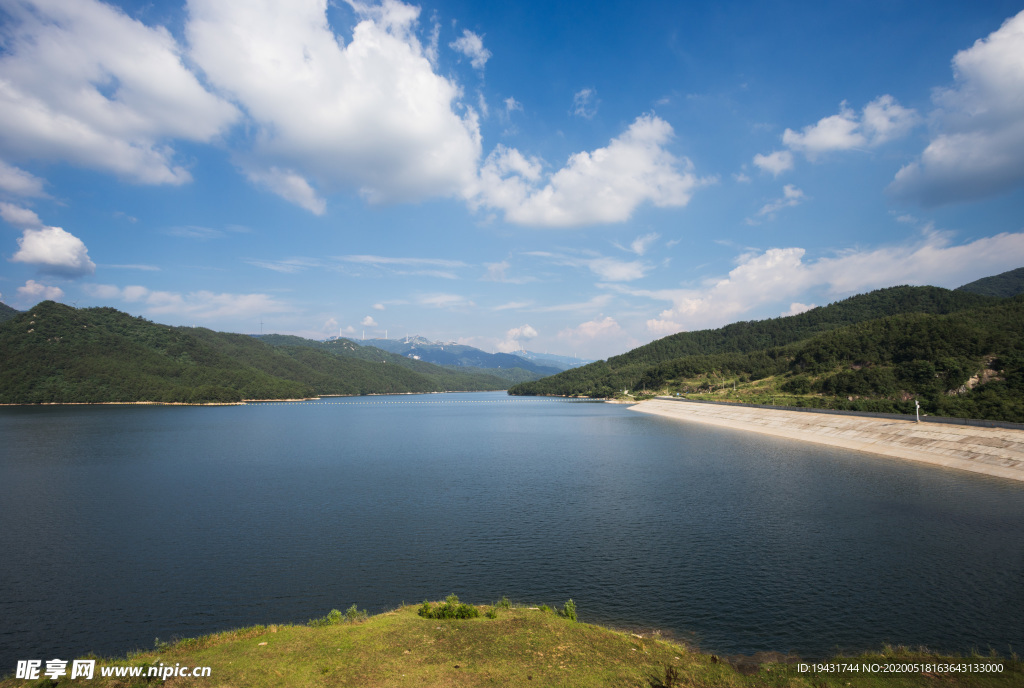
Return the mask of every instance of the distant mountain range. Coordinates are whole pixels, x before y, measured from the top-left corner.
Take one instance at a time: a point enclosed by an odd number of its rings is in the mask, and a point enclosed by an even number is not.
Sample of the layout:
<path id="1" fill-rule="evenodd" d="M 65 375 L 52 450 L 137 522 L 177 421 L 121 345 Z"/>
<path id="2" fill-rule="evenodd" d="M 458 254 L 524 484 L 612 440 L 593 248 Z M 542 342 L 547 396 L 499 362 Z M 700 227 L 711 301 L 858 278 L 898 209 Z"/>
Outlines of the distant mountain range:
<path id="1" fill-rule="evenodd" d="M 594 362 L 592 359 L 583 359 L 573 356 L 574 357 L 563 356 L 547 353 L 532 352 L 527 350 L 521 350 L 512 353 L 518 356 L 534 362 L 540 365 L 559 368 L 565 370 L 582 366 Z"/>
<path id="2" fill-rule="evenodd" d="M 520 355 L 505 353 L 489 353 L 474 347 L 452 343 L 433 342 L 421 337 L 411 337 L 402 339 L 381 339 L 377 338 L 360 340 L 359 344 L 374 347 L 410 358 L 440 365 L 456 367 L 473 367 L 491 370 L 506 369 L 516 369 L 525 370 L 535 374 L 539 377 L 555 374 L 570 367 L 559 363 L 557 359 L 545 359 L 542 363 Z"/>
<path id="3" fill-rule="evenodd" d="M 349 395 L 506 389 L 514 381 L 537 378 L 537 374 L 520 369 L 490 371 L 467 367 L 452 369 L 346 341 L 321 342 L 277 335 L 261 337 L 215 332 L 208 329 L 162 325 L 109 308 L 78 309 L 46 300 L 0 324 L 0 403 L 81 403 L 146 401 L 176 403 L 234 402 L 246 399 L 282 399 L 329 395 Z"/>

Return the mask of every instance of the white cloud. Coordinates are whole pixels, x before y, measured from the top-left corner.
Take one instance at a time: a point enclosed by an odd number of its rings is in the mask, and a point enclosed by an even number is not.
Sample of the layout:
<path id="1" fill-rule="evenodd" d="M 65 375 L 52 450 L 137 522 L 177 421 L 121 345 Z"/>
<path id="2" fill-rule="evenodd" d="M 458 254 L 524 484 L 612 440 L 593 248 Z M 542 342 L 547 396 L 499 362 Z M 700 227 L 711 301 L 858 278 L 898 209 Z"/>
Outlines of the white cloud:
<path id="1" fill-rule="evenodd" d="M 656 233 L 649 233 L 635 239 L 630 245 L 631 250 L 638 255 L 643 256 L 655 241 L 660 238 L 660 235 Z"/>
<path id="2" fill-rule="evenodd" d="M 621 327 L 612 317 L 608 316 L 600 320 L 587 321 L 574 328 L 567 328 L 558 333 L 559 339 L 593 339 L 606 336 L 619 334 L 623 332 Z"/>
<path id="3" fill-rule="evenodd" d="M 610 294 L 600 294 L 585 302 L 559 304 L 534 308 L 533 310 L 537 312 L 579 312 L 596 311 L 604 307 L 611 301 L 612 297 Z"/>
<path id="4" fill-rule="evenodd" d="M 498 312 L 506 310 L 520 310 L 533 305 L 533 301 L 521 301 L 519 302 L 509 302 L 495 306 L 491 310 Z"/>
<path id="5" fill-rule="evenodd" d="M 498 145 L 481 167 L 479 187 L 472 201 L 475 205 L 503 210 L 507 221 L 517 224 L 562 227 L 627 221 L 640 204 L 650 202 L 659 207 L 681 207 L 688 203 L 694 188 L 709 181 L 695 176 L 690 160 L 676 158 L 664 148 L 673 137 L 672 126 L 652 114 L 638 118 L 620 137 L 613 139 L 607 147 L 571 155 L 565 167 L 544 178 L 541 161 L 526 158 L 516 150 Z"/>
<path id="6" fill-rule="evenodd" d="M 273 166 L 266 170 L 248 169 L 244 172 L 250 181 L 317 215 L 323 215 L 326 210 L 326 201 L 319 196 L 306 179 L 292 170 L 283 170 Z"/>
<path id="7" fill-rule="evenodd" d="M 783 197 L 769 202 L 759 209 L 756 215 L 759 217 L 773 217 L 778 211 L 788 207 L 795 207 L 805 200 L 805 195 L 803 191 L 790 184 L 786 184 L 783 190 Z"/>
<path id="8" fill-rule="evenodd" d="M 519 339 L 523 339 L 527 340 L 532 339 L 538 336 L 537 330 L 528 324 L 524 324 L 523 326 L 510 329 L 507 333 L 507 336 Z"/>
<path id="9" fill-rule="evenodd" d="M 43 180 L 19 168 L 0 160 L 0 190 L 19 196 L 38 197 L 43 197 L 47 195 L 43 189 Z"/>
<path id="10" fill-rule="evenodd" d="M 597 356 L 604 356 L 610 351 L 621 352 L 634 348 L 639 345 L 639 341 L 628 333 L 615 319 L 609 316 L 602 317 L 598 315 L 596 319 L 584 322 L 575 327 L 566 328 L 557 333 L 557 338 L 567 345 L 572 346 L 574 355 L 581 354 L 586 357 Z"/>
<path id="11" fill-rule="evenodd" d="M 787 128 L 783 135 L 783 142 L 792 149 L 803 152 L 811 160 L 821 153 L 836 150 L 845 150 L 865 146 L 866 140 L 860 130 L 855 114 L 844 102 L 840 105 L 840 113 L 821 119 L 817 124 L 805 126 L 801 134 Z"/>
<path id="12" fill-rule="evenodd" d="M 5 202 L 0 202 L 0 217 L 11 225 L 21 229 L 30 228 L 39 228 L 43 226 L 41 221 L 37 214 L 31 210 Z"/>
<path id="13" fill-rule="evenodd" d="M 784 317 L 796 315 L 810 310 L 817 307 L 815 304 L 805 304 L 797 302 L 793 302 L 786 311 L 781 312 L 779 317 Z"/>
<path id="14" fill-rule="evenodd" d="M 646 321 L 646 327 L 650 333 L 658 337 L 662 337 L 677 333 L 683 330 L 683 326 L 679 323 L 665 319 L 650 319 Z"/>
<path id="15" fill-rule="evenodd" d="M 206 91 L 183 63 L 179 46 L 166 28 L 145 26 L 112 6 L 93 0 L 10 0 L 4 7 L 12 22 L 7 25 L 4 55 L 0 61 L 0 149 L 6 156 L 67 161 L 80 166 L 112 172 L 131 181 L 146 184 L 181 184 L 191 179 L 188 169 L 174 162 L 175 153 L 166 142 L 173 139 L 207 142 L 222 134 L 238 117 L 236 108 Z M 38 195 L 38 183 L 29 186 Z"/>
<path id="16" fill-rule="evenodd" d="M 18 241 L 20 249 L 10 260 L 31 264 L 42 271 L 72 277 L 93 274 L 96 266 L 90 258 L 85 244 L 78 238 L 60 227 L 45 227 L 38 229 L 25 229 Z"/>
<path id="17" fill-rule="evenodd" d="M 900 169 L 889 188 L 895 194 L 931 205 L 978 199 L 995 195 L 1020 186 L 1024 178 L 1024 11 L 1009 19 L 996 31 L 956 54 L 953 59 L 954 83 L 953 87 L 937 90 L 933 95 L 935 133 L 918 160 Z"/>
<path id="18" fill-rule="evenodd" d="M 374 319 L 374 318 L 368 315 L 369 316 L 364 317 L 360 324 L 365 327 L 377 327 L 378 323 Z"/>
<path id="19" fill-rule="evenodd" d="M 437 18 L 436 10 L 432 13 L 431 24 L 431 30 L 427 44 L 423 49 L 426 57 L 433 67 L 437 67 L 439 56 L 439 46 L 441 27 L 440 23 Z"/>
<path id="20" fill-rule="evenodd" d="M 505 105 L 506 109 L 506 113 L 510 114 L 511 112 L 516 111 L 523 111 L 523 107 L 521 103 L 515 100 L 515 98 L 510 96 L 503 101 Z"/>
<path id="21" fill-rule="evenodd" d="M 793 155 L 790 151 L 784 150 L 780 150 L 767 155 L 758 154 L 754 156 L 753 162 L 755 166 L 776 176 L 783 172 L 793 169 L 794 165 Z M 749 179 L 743 180 L 737 179 L 737 181 L 749 181 Z"/>
<path id="22" fill-rule="evenodd" d="M 25 285 L 17 289 L 17 295 L 24 300 L 41 298 L 45 300 L 53 300 L 61 298 L 64 294 L 63 290 L 55 286 L 48 286 L 37 282 L 33 280 L 28 280 Z"/>
<path id="23" fill-rule="evenodd" d="M 480 279 L 483 281 L 490 281 L 511 284 L 522 284 L 537 281 L 537 278 L 526 276 L 512 276 L 508 274 L 511 264 L 506 260 L 495 263 L 484 263 L 487 270 L 486 274 Z"/>
<path id="24" fill-rule="evenodd" d="M 882 248 L 869 251 L 844 253 L 834 258 L 823 258 L 814 264 L 812 274 L 818 282 L 829 285 L 830 292 L 838 294 L 851 294 L 870 289 L 900 284 L 927 284 L 952 288 L 979 278 L 1013 269 L 1024 264 L 1024 233 L 1003 233 L 975 240 L 967 244 L 953 245 L 949 233 L 926 231 L 920 241 L 900 246 Z"/>
<path id="25" fill-rule="evenodd" d="M 587 267 L 601 279 L 607 281 L 617 282 L 632 281 L 643 277 L 653 268 L 649 264 L 639 261 L 620 261 L 610 258 L 597 258 L 584 261 Z"/>
<path id="26" fill-rule="evenodd" d="M 496 263 L 486 263 L 487 273 L 483 279 L 486 281 L 504 282 L 507 280 L 506 273 L 510 267 L 510 263 L 507 261 L 501 261 Z"/>
<path id="27" fill-rule="evenodd" d="M 346 255 L 337 257 L 338 260 L 345 262 L 371 265 L 376 266 L 389 265 L 412 266 L 431 266 L 453 268 L 467 266 L 464 262 L 459 260 L 407 257 L 394 257 L 371 255 Z"/>
<path id="28" fill-rule="evenodd" d="M 629 247 L 624 247 L 616 243 L 613 243 L 617 248 L 634 253 L 639 256 L 643 256 L 649 249 L 661 236 L 656 233 L 647 233 L 649 234 L 639 236 L 630 243 Z"/>
<path id="29" fill-rule="evenodd" d="M 594 252 L 587 251 L 580 255 L 556 254 L 545 252 L 530 252 L 526 254 L 548 259 L 557 265 L 586 268 L 604 281 L 619 282 L 632 281 L 646 276 L 654 267 L 650 264 L 640 260 L 624 261 L 598 255 Z"/>
<path id="30" fill-rule="evenodd" d="M 310 268 L 321 267 L 323 262 L 315 259 L 297 257 L 280 260 L 257 260 L 253 259 L 245 261 L 249 264 L 285 274 L 291 274 L 303 271 Z"/>
<path id="31" fill-rule="evenodd" d="M 893 96 L 886 94 L 867 104 L 862 112 L 861 127 L 867 137 L 869 146 L 877 146 L 904 136 L 920 123 L 921 119 L 915 110 L 904 108 L 898 104 Z"/>
<path id="32" fill-rule="evenodd" d="M 283 169 L 324 192 L 353 187 L 372 202 L 402 201 L 461 194 L 473 181 L 480 154 L 480 135 L 475 110 L 465 107 L 457 114 L 462 94 L 457 84 L 435 73 L 426 51 L 416 36 L 419 8 L 391 0 L 372 6 L 350 2 L 359 19 L 348 43 L 329 28 L 324 0 L 268 0 L 255 4 L 248 0 L 190 0 L 186 29 L 192 56 L 211 82 L 242 105 L 253 123 L 252 153 L 246 157 L 246 170 Z M 299 194 L 292 200 L 316 212 L 315 196 Z"/>
<path id="33" fill-rule="evenodd" d="M 386 307 L 381 303 L 376 303 L 371 306 L 375 310 L 382 311 L 386 309 Z"/>
<path id="34" fill-rule="evenodd" d="M 431 294 L 420 294 L 415 297 L 415 302 L 420 305 L 431 307 L 449 309 L 461 309 L 477 305 L 471 300 L 459 295 L 444 293 L 433 293 Z"/>
<path id="35" fill-rule="evenodd" d="M 95 284 L 84 287 L 89 294 L 97 298 L 106 300 L 111 299 L 122 299 L 122 289 L 114 285 Z"/>
<path id="36" fill-rule="evenodd" d="M 459 278 L 454 269 L 467 266 L 463 261 L 446 259 L 406 257 L 393 257 L 369 255 L 348 255 L 335 258 L 341 263 L 367 267 L 378 273 L 401 275 L 424 276 L 454 280 Z"/>
<path id="37" fill-rule="evenodd" d="M 114 285 L 96 284 L 86 286 L 87 292 L 99 299 L 118 299 L 125 302 L 142 304 L 146 313 L 157 315 L 177 315 L 191 319 L 218 320 L 229 318 L 250 318 L 264 314 L 294 311 L 294 306 L 262 293 L 239 294 L 235 293 L 218 293 L 202 290 L 185 293 L 153 290 L 137 285 L 132 285 L 121 288 Z"/>
<path id="38" fill-rule="evenodd" d="M 174 236 L 193 239 L 206 240 L 223 237 L 226 233 L 221 230 L 207 227 L 190 225 L 191 226 L 178 226 L 167 229 L 165 233 L 169 235 Z"/>
<path id="39" fill-rule="evenodd" d="M 119 269 L 126 269 L 153 272 L 157 272 L 161 271 L 161 268 L 157 266 L 145 264 L 103 264 L 102 268 Z"/>
<path id="40" fill-rule="evenodd" d="M 783 143 L 792 150 L 802 152 L 811 162 L 824 153 L 877 146 L 904 135 L 919 123 L 920 119 L 915 110 L 901 107 L 891 95 L 885 94 L 867 104 L 859 117 L 843 100 L 838 114 L 823 118 L 813 125 L 808 125 L 799 133 L 787 128 L 783 135 Z M 765 164 L 774 153 L 768 156 L 758 156 Z M 781 164 L 785 160 L 776 160 L 775 164 Z M 755 157 L 755 164 L 761 165 Z"/>
<path id="41" fill-rule="evenodd" d="M 449 44 L 449 47 L 470 58 L 472 67 L 481 71 L 492 54 L 492 53 L 483 46 L 482 37 L 467 29 L 465 29 L 461 37 Z"/>
<path id="42" fill-rule="evenodd" d="M 572 114 L 588 119 L 593 118 L 596 114 L 599 101 L 596 95 L 596 90 L 591 88 L 584 88 L 574 94 Z"/>
<path id="43" fill-rule="evenodd" d="M 739 265 L 725 277 L 709 280 L 700 288 L 656 291 L 632 289 L 623 285 L 605 285 L 609 290 L 669 302 L 673 305 L 659 315 L 660 320 L 673 322 L 691 330 L 725 325 L 768 304 L 788 302 L 791 313 L 805 307 L 802 303 L 790 301 L 813 290 L 822 290 L 831 297 L 839 298 L 880 288 L 905 284 L 927 284 L 952 288 L 985 276 L 1009 270 L 1024 264 L 1024 233 L 1004 233 L 955 246 L 947 233 L 926 230 L 919 240 L 868 250 L 846 251 L 833 256 L 805 262 L 803 248 L 778 248 L 743 256 Z"/>
<path id="44" fill-rule="evenodd" d="M 525 349 L 525 343 L 539 335 L 536 329 L 526 323 L 522 326 L 509 329 L 506 333 L 505 338 L 498 342 L 495 348 L 499 351 L 508 353 L 518 351 Z"/>

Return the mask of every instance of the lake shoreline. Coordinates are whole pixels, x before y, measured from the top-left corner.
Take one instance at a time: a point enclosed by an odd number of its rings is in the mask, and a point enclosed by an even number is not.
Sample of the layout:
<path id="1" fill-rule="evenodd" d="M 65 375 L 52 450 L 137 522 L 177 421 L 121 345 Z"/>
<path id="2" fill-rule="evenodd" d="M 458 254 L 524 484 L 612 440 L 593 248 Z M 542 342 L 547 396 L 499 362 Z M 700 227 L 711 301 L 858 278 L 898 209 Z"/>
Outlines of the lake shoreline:
<path id="1" fill-rule="evenodd" d="M 123 405 L 170 406 L 238 406 L 253 403 L 314 401 L 327 398 L 350 398 L 388 396 L 406 396 L 436 394 L 460 394 L 487 391 L 501 392 L 506 390 L 447 390 L 443 391 L 419 392 L 397 392 L 354 394 L 324 394 L 312 397 L 298 398 L 263 399 L 245 399 L 235 402 L 185 402 L 135 401 L 77 402 L 41 402 L 19 403 L 0 403 L 0 407 L 72 406 Z"/>
<path id="2" fill-rule="evenodd" d="M 633 404 L 632 410 L 682 421 L 696 422 L 866 452 L 1024 482 L 1024 432 L 1018 430 L 947 424 L 925 426 L 914 421 L 813 413 L 775 409 L 692 403 L 663 397 Z"/>

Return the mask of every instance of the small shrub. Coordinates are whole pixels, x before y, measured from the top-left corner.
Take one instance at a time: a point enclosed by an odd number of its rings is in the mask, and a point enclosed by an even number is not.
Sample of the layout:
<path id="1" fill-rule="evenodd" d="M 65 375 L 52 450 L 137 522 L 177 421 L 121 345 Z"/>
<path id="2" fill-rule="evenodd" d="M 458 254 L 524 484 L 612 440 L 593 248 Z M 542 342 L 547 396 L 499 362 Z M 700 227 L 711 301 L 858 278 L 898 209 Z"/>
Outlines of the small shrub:
<path id="1" fill-rule="evenodd" d="M 429 602 L 425 601 L 421 606 L 418 612 L 419 616 L 426 618 L 437 619 L 461 619 L 476 618 L 480 616 L 479 610 L 474 606 L 462 603 L 461 604 L 456 594 L 451 594 L 446 599 L 445 603 L 435 608 L 432 607 Z"/>
<path id="2" fill-rule="evenodd" d="M 368 618 L 368 614 L 367 610 L 359 610 L 356 604 L 354 604 L 346 610 L 345 617 L 349 623 L 353 623 L 364 620 Z"/>
<path id="3" fill-rule="evenodd" d="M 574 622 L 577 621 L 577 615 L 576 606 L 573 600 L 569 599 L 565 604 L 562 610 L 558 611 L 560 615 Z"/>
<path id="4" fill-rule="evenodd" d="M 503 596 L 499 602 L 495 606 L 500 609 L 508 611 L 511 607 L 511 604 L 507 597 Z"/>
<path id="5" fill-rule="evenodd" d="M 498 615 L 497 609 L 495 608 L 490 608 L 485 614 L 486 617 L 490 619 L 496 619 Z"/>
<path id="6" fill-rule="evenodd" d="M 343 621 L 351 623 L 364 620 L 369 617 L 367 610 L 359 610 L 354 603 L 344 614 L 339 609 L 333 609 L 324 617 L 317 619 L 310 619 L 307 625 L 311 627 L 321 627 L 337 625 L 341 624 Z"/>
<path id="7" fill-rule="evenodd" d="M 307 625 L 311 627 L 321 627 L 339 624 L 342 617 L 342 611 L 333 608 L 326 616 L 318 619 L 310 619 Z"/>
<path id="8" fill-rule="evenodd" d="M 543 613 L 548 613 L 552 612 L 552 608 L 549 606 L 545 604 L 541 604 L 539 607 L 539 611 Z"/>

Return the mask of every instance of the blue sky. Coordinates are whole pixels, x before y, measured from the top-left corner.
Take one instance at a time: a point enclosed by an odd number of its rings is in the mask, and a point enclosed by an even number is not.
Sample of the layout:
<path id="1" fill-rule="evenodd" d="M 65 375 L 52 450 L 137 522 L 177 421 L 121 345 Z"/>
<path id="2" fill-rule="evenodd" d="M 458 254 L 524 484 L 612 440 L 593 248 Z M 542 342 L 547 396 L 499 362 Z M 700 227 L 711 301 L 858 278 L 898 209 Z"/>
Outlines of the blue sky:
<path id="1" fill-rule="evenodd" d="M 432 2 L 419 5 L 306 0 L 209 0 L 103 3 L 92 0 L 0 0 L 0 300 L 22 310 L 47 297 L 77 306 L 110 306 L 160 322 L 240 332 L 282 332 L 317 338 L 420 335 L 504 352 L 520 348 L 603 358 L 672 333 L 797 312 L 875 288 L 910 283 L 951 287 L 1024 265 L 1024 10 L 1019 2 L 821 2 L 508 3 Z"/>

